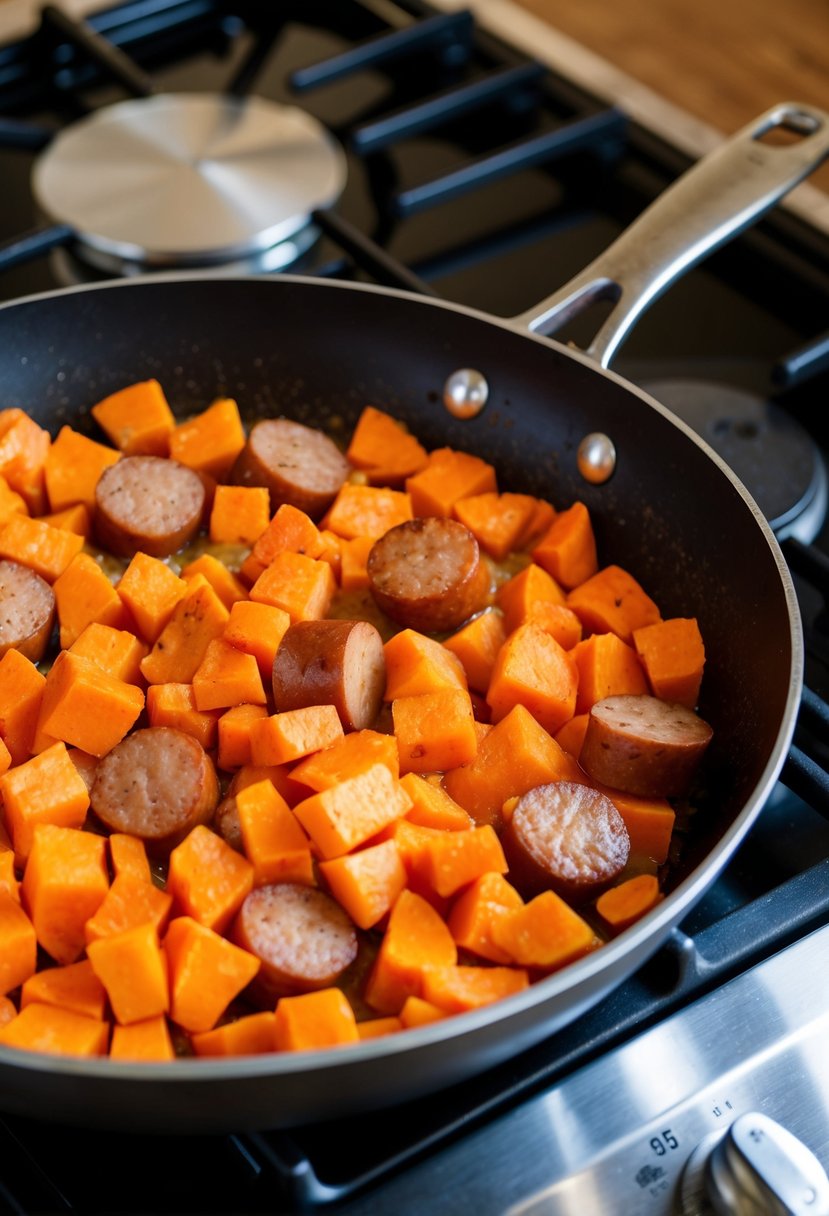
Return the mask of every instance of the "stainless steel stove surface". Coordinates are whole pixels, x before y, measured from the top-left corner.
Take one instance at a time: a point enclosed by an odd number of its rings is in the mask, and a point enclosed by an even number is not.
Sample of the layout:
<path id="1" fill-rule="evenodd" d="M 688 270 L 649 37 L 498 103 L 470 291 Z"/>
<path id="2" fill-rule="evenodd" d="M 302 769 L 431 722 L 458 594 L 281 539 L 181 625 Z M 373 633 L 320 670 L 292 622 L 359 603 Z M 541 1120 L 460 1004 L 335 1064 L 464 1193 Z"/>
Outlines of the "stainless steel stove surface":
<path id="1" fill-rule="evenodd" d="M 614 366 L 695 424 L 737 469 L 777 528 L 796 581 L 805 624 L 808 686 L 784 779 L 743 846 L 694 912 L 647 966 L 573 1026 L 505 1065 L 403 1108 L 286 1133 L 169 1138 L 92 1133 L 17 1118 L 0 1119 L 0 1212 L 288 1212 L 323 1206 L 339 1212 L 618 1213 L 703 1211 L 699 1146 L 720 1145 L 709 1187 L 750 1186 L 777 1161 L 774 1129 L 734 1122 L 751 1111 L 777 1120 L 829 1166 L 829 990 L 825 962 L 829 945 L 829 617 L 829 536 L 825 519 L 829 344 L 829 224 L 821 200 L 801 188 L 796 199 L 693 271 L 645 315 Z M 576 71 L 567 78 L 554 42 L 515 46 L 454 5 L 404 0 L 344 0 L 290 5 L 132 0 L 110 7 L 81 3 L 88 24 L 48 6 L 32 34 L 0 32 L 0 298 L 9 299 L 57 286 L 172 264 L 296 272 L 394 283 L 511 317 L 527 309 L 583 267 L 692 161 L 694 128 L 663 107 L 633 106 L 616 74 L 597 72 L 595 94 Z M 218 225 L 170 232 L 149 228 L 140 190 L 178 190 L 184 180 L 207 210 L 217 206 Z M 253 136 L 242 148 L 222 147 L 222 117 L 241 108 L 251 117 L 273 107 L 289 107 L 283 147 Z M 291 166 L 273 225 L 270 169 L 283 156 Z M 820 1186 L 807 1173 L 795 1211 L 820 1211 Z M 108 174 L 92 176 L 63 154 L 74 143 Z M 497 3 L 500 32 L 527 28 Z M 745 1168 L 758 1136 L 771 1153 Z M 581 344 L 586 336 L 578 325 L 565 336 Z M 135 137 L 143 157 L 124 154 Z M 101 127 L 103 143 L 85 143 Z"/>

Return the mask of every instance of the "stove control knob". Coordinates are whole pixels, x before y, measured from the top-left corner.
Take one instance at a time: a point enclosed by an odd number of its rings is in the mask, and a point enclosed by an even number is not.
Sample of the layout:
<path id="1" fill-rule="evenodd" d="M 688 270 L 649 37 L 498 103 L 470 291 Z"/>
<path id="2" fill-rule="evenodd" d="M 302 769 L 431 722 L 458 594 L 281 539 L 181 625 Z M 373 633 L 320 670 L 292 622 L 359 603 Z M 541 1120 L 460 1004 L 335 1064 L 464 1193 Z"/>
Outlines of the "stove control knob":
<path id="1" fill-rule="evenodd" d="M 759 1113 L 748 1113 L 737 1118 L 725 1134 L 706 1138 L 688 1159 L 680 1184 L 681 1210 L 685 1216 L 805 1216 L 829 1216 L 829 1179 L 818 1159 L 800 1140 L 769 1117 Z"/>

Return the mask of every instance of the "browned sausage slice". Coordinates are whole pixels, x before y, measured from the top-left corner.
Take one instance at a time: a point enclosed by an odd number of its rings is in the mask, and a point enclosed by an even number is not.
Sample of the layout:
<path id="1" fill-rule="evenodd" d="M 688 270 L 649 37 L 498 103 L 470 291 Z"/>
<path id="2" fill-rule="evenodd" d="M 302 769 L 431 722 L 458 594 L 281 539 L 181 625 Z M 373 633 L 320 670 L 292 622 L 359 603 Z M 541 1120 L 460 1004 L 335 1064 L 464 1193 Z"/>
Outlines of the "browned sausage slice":
<path id="1" fill-rule="evenodd" d="M 581 766 L 598 782 L 614 789 L 645 797 L 670 797 L 684 794 L 713 735 L 712 728 L 689 708 L 645 695 L 617 695 L 598 702 L 591 710 L 580 759 Z"/>
<path id="2" fill-rule="evenodd" d="M 273 669 L 273 691 L 276 710 L 280 712 L 321 704 L 333 704 L 345 730 L 359 730 L 372 726 L 380 710 L 386 681 L 385 659 L 382 639 L 376 628 L 367 621 L 333 620 L 300 621 L 290 626 L 283 637 L 276 653 Z"/>
<path id="3" fill-rule="evenodd" d="M 376 541 L 369 554 L 367 565 L 371 594 L 382 611 L 402 625 L 423 632 L 441 632 L 453 630 L 486 605 L 490 588 L 490 573 L 473 534 L 460 522 L 446 518 L 428 517 L 407 521 L 391 529 Z"/>
<path id="4" fill-rule="evenodd" d="M 352 467 L 332 440 L 323 432 L 286 419 L 270 419 L 255 424 L 230 473 L 230 480 L 233 484 L 266 487 L 270 494 L 272 513 L 282 504 L 290 504 L 317 519 L 324 513 L 342 486 Z"/>
<path id="5" fill-rule="evenodd" d="M 160 559 L 174 553 L 195 535 L 201 525 L 206 493 L 204 483 L 197 473 L 174 460 L 151 456 L 124 457 L 104 471 L 96 486 L 95 532 L 102 547 L 119 556 L 131 557 L 139 551 Z"/>
<path id="6" fill-rule="evenodd" d="M 357 954 L 358 942 L 355 926 L 338 903 L 318 889 L 298 884 L 281 883 L 259 886 L 247 896 L 234 923 L 231 935 L 236 943 L 262 960 L 262 966 L 255 982 L 255 995 L 270 1005 L 281 995 L 311 991 L 331 986 L 354 960 Z"/>
<path id="7" fill-rule="evenodd" d="M 213 816 L 212 823 L 213 830 L 224 839 L 229 846 L 238 852 L 244 852 L 244 847 L 236 798 L 230 793 L 220 801 Z"/>
<path id="8" fill-rule="evenodd" d="M 509 865 L 509 878 L 523 895 L 530 896 L 550 888 L 571 903 L 578 904 L 598 894 L 619 875 L 627 863 L 630 847 L 628 832 L 619 812 L 608 797 L 589 786 L 568 782 L 557 782 L 533 788 L 520 798 L 503 833 L 502 842 Z"/>
<path id="9" fill-rule="evenodd" d="M 13 647 L 33 663 L 37 663 L 42 657 L 51 634 L 55 615 L 55 595 L 46 581 L 28 567 L 3 559 L 0 563 L 0 657 Z"/>
<path id="10" fill-rule="evenodd" d="M 90 798 L 93 812 L 111 831 L 139 836 L 154 856 L 164 856 L 197 825 L 208 822 L 217 806 L 219 794 L 218 780 L 212 761 L 194 738 L 174 728 L 152 727 L 137 731 L 120 742 L 98 764 Z"/>

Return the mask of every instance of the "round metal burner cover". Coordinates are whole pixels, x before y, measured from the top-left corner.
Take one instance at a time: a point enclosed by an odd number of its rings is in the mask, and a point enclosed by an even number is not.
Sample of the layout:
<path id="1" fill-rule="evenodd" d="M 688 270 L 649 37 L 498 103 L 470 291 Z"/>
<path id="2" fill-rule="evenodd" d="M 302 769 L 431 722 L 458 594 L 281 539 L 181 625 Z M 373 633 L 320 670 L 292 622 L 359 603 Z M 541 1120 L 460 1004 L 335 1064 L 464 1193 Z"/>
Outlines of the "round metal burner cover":
<path id="1" fill-rule="evenodd" d="M 277 105 L 256 97 L 236 98 L 203 94 L 176 94 L 126 101 L 98 111 L 60 133 L 36 164 L 32 181 L 38 204 L 52 220 L 71 226 L 91 255 L 117 262 L 138 262 L 148 266 L 199 266 L 248 257 L 278 244 L 308 225 L 311 210 L 331 205 L 341 193 L 347 175 L 343 150 L 313 117 L 296 108 Z"/>
<path id="2" fill-rule="evenodd" d="M 745 390 L 711 381 L 668 379 L 641 384 L 647 391 L 695 430 L 727 463 L 754 497 L 761 510 L 780 537 L 795 535 L 806 542 L 812 540 L 823 523 L 827 499 L 827 475 L 817 445 L 805 429 L 779 406 Z"/>

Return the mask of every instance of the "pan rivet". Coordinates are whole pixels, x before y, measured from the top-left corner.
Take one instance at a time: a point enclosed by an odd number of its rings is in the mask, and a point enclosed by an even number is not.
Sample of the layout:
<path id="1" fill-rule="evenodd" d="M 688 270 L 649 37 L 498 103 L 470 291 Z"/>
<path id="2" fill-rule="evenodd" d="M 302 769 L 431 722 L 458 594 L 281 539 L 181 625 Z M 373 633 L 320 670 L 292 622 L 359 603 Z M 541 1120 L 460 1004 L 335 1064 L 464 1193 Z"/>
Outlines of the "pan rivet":
<path id="1" fill-rule="evenodd" d="M 585 436 L 578 447 L 577 460 L 579 471 L 584 479 L 592 484 L 602 484 L 608 480 L 614 472 L 616 463 L 616 452 L 614 444 L 606 434 L 596 431 Z"/>
<path id="2" fill-rule="evenodd" d="M 464 368 L 456 371 L 446 379 L 443 392 L 443 402 L 448 412 L 458 419 L 469 419 L 478 415 L 484 407 L 488 398 L 489 389 L 487 381 L 479 371 L 469 368 Z"/>

